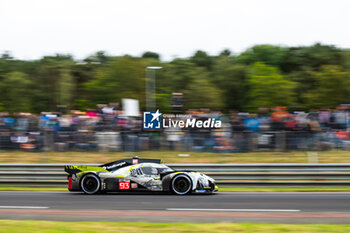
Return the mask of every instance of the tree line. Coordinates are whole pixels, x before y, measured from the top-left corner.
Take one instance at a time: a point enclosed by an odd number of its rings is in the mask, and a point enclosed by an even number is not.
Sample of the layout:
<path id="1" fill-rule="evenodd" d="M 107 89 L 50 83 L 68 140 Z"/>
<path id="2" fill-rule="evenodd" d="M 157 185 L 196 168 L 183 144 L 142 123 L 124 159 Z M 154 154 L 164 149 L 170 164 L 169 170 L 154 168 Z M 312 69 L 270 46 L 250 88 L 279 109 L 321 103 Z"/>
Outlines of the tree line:
<path id="1" fill-rule="evenodd" d="M 184 109 L 197 108 L 207 108 L 219 110 L 226 112 L 230 110 L 249 111 L 254 112 L 260 107 L 271 107 L 280 106 L 295 107 L 307 110 L 325 108 L 333 108 L 340 104 L 350 103 L 350 50 L 343 49 L 330 45 L 317 44 L 310 46 L 288 47 L 272 45 L 256 45 L 239 54 L 235 54 L 226 49 L 214 57 L 203 51 L 196 51 L 190 58 L 176 58 L 171 61 L 162 61 L 157 53 L 151 52 L 145 52 L 142 56 L 138 57 L 128 55 L 120 56 L 110 56 L 103 52 L 98 52 L 82 60 L 75 60 L 71 55 L 59 54 L 52 56 L 45 56 L 38 60 L 21 60 L 13 58 L 9 53 L 2 54 L 0 60 L 0 111 L 17 112 L 29 112 L 38 113 L 44 111 L 54 111 L 61 106 L 67 109 L 75 109 L 84 110 L 96 108 L 96 104 L 115 102 L 120 102 L 122 98 L 132 98 L 140 100 L 141 109 L 145 109 L 145 67 L 150 66 L 159 66 L 164 67 L 156 72 L 156 102 L 161 111 L 166 112 L 171 111 L 171 98 L 173 92 L 184 93 Z"/>

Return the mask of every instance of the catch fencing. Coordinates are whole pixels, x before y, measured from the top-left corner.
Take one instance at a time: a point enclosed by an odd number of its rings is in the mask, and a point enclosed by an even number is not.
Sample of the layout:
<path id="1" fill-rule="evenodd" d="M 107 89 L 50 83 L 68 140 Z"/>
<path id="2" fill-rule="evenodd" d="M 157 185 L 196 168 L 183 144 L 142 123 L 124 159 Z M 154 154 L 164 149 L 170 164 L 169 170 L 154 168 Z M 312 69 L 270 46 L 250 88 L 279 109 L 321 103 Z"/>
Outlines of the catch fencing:
<path id="1" fill-rule="evenodd" d="M 168 166 L 176 170 L 180 170 L 197 171 L 202 172 L 214 178 L 219 186 L 233 187 L 252 186 L 256 187 L 283 186 L 293 187 L 304 186 L 312 187 L 337 186 L 350 186 L 350 164 L 168 164 Z M 67 175 L 64 171 L 64 164 L 0 164 L 0 186 L 23 186 L 30 187 L 34 186 L 47 187 L 65 187 L 67 184 Z M 100 164 L 86 164 L 84 165 L 97 166 Z M 70 165 L 78 165 L 76 164 L 67 164 Z"/>

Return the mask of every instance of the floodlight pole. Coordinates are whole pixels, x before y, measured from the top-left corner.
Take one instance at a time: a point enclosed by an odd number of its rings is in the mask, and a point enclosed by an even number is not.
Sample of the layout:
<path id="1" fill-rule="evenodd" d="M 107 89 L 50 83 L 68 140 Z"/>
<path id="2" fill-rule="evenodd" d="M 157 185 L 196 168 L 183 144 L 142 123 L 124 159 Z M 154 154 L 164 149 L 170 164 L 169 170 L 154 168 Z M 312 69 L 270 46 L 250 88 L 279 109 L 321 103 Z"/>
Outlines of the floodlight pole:
<path id="1" fill-rule="evenodd" d="M 147 67 L 145 72 L 146 72 L 145 76 L 146 80 L 145 79 L 146 85 L 146 110 L 149 111 L 155 111 L 156 98 L 155 97 L 155 84 L 156 70 L 162 69 L 162 67 L 157 67 L 149 66 Z"/>

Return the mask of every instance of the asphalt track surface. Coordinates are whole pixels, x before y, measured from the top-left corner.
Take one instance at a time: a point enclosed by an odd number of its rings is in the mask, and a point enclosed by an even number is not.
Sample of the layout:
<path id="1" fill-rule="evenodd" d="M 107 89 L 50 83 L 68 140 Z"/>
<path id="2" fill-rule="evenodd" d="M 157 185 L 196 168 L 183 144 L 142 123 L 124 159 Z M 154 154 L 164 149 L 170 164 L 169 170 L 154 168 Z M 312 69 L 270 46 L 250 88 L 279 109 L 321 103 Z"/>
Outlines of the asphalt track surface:
<path id="1" fill-rule="evenodd" d="M 72 221 L 136 221 L 159 222 L 260 222 L 283 223 L 350 223 L 350 193 L 293 193 L 267 193 L 263 192 L 257 193 L 219 193 L 212 195 L 193 195 L 179 196 L 167 194 L 141 193 L 116 193 L 96 195 L 87 195 L 80 193 L 58 192 L 14 192 L 0 191 L 0 219 L 26 219 Z"/>

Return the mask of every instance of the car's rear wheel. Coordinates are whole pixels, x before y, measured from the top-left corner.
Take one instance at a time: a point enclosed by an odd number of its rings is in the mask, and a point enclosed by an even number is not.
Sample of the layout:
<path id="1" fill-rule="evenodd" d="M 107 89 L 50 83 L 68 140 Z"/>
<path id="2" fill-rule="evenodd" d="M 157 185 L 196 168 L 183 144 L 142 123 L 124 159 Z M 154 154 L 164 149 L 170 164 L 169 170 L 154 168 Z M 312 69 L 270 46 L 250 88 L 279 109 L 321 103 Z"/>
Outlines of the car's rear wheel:
<path id="1" fill-rule="evenodd" d="M 172 179 L 171 187 L 172 191 L 176 194 L 181 195 L 189 194 L 191 191 L 192 186 L 192 182 L 190 178 L 188 176 L 181 174 L 182 175 L 178 175 Z"/>
<path id="2" fill-rule="evenodd" d="M 100 180 L 96 175 L 92 174 L 88 174 L 84 176 L 81 181 L 81 187 L 84 192 L 84 193 L 89 194 L 96 194 L 100 189 Z"/>

